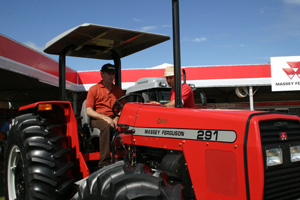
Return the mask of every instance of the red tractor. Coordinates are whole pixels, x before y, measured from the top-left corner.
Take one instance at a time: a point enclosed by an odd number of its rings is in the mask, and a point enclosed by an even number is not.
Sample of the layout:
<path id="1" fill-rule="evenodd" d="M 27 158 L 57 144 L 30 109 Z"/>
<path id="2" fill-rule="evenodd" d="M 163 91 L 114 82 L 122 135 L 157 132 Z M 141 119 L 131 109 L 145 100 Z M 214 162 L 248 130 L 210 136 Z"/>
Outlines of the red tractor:
<path id="1" fill-rule="evenodd" d="M 83 112 L 81 117 L 75 117 L 71 104 L 65 100 L 65 55 L 72 56 L 105 59 L 112 59 L 117 67 L 116 84 L 121 85 L 121 58 L 167 40 L 168 36 L 140 32 L 90 24 L 84 24 L 61 34 L 46 45 L 45 52 L 59 55 L 61 101 L 39 102 L 20 108 L 19 115 L 15 118 L 6 143 L 5 156 L 6 199 L 72 199 L 76 200 L 89 199 L 231 199 L 239 200 L 249 199 L 300 199 L 300 120 L 298 116 L 266 112 L 229 110 L 185 109 L 181 104 L 179 34 L 178 1 L 173 0 L 174 55 L 176 106 L 171 108 L 144 103 L 142 96 L 134 93 L 124 96 L 138 101 L 119 106 L 118 101 L 114 105 L 122 109 L 118 125 L 118 131 L 114 132 L 112 140 L 112 158 L 114 163 L 99 170 L 95 167 L 100 155 L 95 141 L 98 133 L 89 126 L 89 120 Z"/>

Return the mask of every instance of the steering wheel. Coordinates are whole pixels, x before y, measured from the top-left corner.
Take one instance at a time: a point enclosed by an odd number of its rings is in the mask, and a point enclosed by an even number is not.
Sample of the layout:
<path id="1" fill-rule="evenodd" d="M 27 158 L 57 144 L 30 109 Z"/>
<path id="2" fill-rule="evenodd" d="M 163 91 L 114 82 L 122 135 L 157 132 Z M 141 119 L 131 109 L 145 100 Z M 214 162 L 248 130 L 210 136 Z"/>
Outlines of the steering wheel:
<path id="1" fill-rule="evenodd" d="M 145 101 L 142 95 L 140 94 L 134 93 L 130 93 L 128 94 L 123 96 L 116 100 L 116 101 L 112 107 L 112 111 L 114 115 L 119 117 L 120 115 L 116 113 L 115 108 L 117 107 L 119 111 L 121 111 L 123 107 L 123 104 L 121 102 L 123 99 L 132 97 L 133 98 L 135 99 L 127 102 L 139 102 L 144 103 Z M 125 103 L 127 103 L 126 101 Z M 137 98 L 134 98 L 135 97 Z"/>

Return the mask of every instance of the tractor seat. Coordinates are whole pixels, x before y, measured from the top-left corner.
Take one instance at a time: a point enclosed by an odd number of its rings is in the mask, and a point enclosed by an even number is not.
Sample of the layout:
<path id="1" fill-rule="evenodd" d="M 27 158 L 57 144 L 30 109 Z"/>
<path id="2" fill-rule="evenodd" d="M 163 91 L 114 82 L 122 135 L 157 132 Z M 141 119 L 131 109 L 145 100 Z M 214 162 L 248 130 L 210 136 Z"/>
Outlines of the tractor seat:
<path id="1" fill-rule="evenodd" d="M 96 128 L 91 127 L 91 118 L 87 115 L 86 110 L 86 100 L 84 100 L 82 105 L 81 112 L 82 120 L 81 118 L 82 126 L 87 125 L 91 131 L 90 130 L 91 137 L 99 137 L 100 135 L 100 130 Z"/>

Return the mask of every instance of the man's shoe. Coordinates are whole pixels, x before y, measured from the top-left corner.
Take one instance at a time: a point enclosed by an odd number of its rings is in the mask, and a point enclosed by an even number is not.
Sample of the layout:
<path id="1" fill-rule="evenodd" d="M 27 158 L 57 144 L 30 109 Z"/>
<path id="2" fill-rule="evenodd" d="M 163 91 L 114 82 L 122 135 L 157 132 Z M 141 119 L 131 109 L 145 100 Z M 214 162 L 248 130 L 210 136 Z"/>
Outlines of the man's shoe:
<path id="1" fill-rule="evenodd" d="M 98 169 L 100 169 L 111 164 L 110 161 L 106 161 L 106 162 L 99 163 L 98 165 Z"/>

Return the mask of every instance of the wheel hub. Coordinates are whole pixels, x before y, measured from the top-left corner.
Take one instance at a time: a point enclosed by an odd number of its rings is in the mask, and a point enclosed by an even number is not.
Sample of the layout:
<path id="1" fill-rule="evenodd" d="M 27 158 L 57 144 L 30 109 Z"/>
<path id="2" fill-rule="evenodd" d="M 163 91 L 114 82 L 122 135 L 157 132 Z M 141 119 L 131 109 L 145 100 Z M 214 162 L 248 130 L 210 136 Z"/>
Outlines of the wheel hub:
<path id="1" fill-rule="evenodd" d="M 25 186 L 23 172 L 23 162 L 20 150 L 17 146 L 13 146 L 10 151 L 8 163 L 7 168 L 7 181 L 8 195 L 9 199 L 25 199 Z"/>

